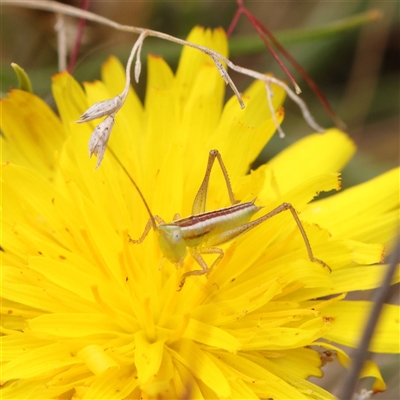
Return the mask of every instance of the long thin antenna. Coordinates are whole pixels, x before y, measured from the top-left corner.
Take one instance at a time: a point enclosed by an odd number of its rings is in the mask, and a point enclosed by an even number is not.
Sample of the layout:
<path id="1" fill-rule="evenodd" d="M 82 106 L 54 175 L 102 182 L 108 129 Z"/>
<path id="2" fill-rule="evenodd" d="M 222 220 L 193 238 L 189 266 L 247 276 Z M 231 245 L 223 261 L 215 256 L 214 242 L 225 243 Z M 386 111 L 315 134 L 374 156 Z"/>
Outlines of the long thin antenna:
<path id="1" fill-rule="evenodd" d="M 129 173 L 127 169 L 113 151 L 109 146 L 108 150 L 112 155 L 119 165 L 120 166 L 136 189 L 143 202 L 148 213 L 149 214 L 153 229 L 157 231 L 157 226 L 153 215 L 143 194 L 136 183 L 133 179 L 131 175 Z"/>

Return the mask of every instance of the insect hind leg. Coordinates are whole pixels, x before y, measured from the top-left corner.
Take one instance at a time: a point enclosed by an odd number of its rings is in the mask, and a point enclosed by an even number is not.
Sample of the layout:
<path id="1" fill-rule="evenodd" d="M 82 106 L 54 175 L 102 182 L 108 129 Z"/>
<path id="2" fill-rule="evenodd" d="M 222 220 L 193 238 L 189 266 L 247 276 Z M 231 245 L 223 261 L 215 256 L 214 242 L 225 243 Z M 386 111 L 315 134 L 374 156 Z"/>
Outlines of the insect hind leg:
<path id="1" fill-rule="evenodd" d="M 312 262 L 314 262 L 318 263 L 329 270 L 329 272 L 332 272 L 332 269 L 323 261 L 315 257 L 314 256 L 312 250 L 311 245 L 308 238 L 302 223 L 301 222 L 294 207 L 289 203 L 284 203 L 280 206 L 284 206 L 283 210 L 285 210 L 289 209 L 296 223 L 301 234 L 307 250 L 309 258 Z"/>
<path id="2" fill-rule="evenodd" d="M 259 218 L 244 225 L 243 227 L 248 227 L 246 228 L 251 229 L 265 221 L 280 213 L 284 211 L 290 210 L 291 213 L 302 236 L 310 261 L 318 263 L 324 267 L 325 267 L 331 272 L 331 268 L 323 261 L 315 257 L 314 257 L 310 242 L 308 238 L 305 230 L 302 223 L 299 218 L 295 209 L 290 203 L 284 203 L 269 212 L 265 215 Z"/>
<path id="3" fill-rule="evenodd" d="M 209 156 L 206 170 L 205 175 L 198 191 L 194 200 L 192 210 L 192 214 L 197 214 L 202 213 L 205 211 L 207 196 L 209 182 L 212 169 L 215 159 L 217 159 L 219 163 L 224 177 L 228 192 L 231 204 L 233 205 L 237 203 L 234 197 L 232 188 L 227 170 L 224 164 L 221 156 L 218 150 L 212 150 L 209 152 Z"/>

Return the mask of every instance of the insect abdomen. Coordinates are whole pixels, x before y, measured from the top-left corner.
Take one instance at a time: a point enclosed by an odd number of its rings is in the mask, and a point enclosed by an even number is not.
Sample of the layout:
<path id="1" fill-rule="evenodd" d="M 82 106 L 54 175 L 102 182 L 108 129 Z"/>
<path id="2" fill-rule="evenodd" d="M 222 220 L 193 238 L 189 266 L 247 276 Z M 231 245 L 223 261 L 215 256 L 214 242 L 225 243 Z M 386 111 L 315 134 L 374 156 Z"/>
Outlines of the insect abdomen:
<path id="1" fill-rule="evenodd" d="M 220 233 L 239 226 L 249 221 L 254 214 L 261 208 L 254 205 L 254 201 L 251 202 L 243 203 L 224 208 L 214 211 L 207 212 L 195 215 L 175 221 L 174 224 L 178 225 L 181 229 L 183 238 L 188 246 L 195 246 L 206 243 L 207 240 Z"/>

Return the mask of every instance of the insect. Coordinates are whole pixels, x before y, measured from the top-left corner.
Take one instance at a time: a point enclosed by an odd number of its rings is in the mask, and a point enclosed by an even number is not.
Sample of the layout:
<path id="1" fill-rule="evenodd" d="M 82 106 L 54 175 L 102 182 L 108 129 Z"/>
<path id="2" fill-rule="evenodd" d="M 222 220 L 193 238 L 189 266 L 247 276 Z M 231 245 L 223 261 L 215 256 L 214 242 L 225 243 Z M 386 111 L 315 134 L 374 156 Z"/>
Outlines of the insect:
<path id="1" fill-rule="evenodd" d="M 310 260 L 330 269 L 326 263 L 314 257 L 311 246 L 303 226 L 293 206 L 289 203 L 282 204 L 256 220 L 250 221 L 253 215 L 263 208 L 255 205 L 255 200 L 243 203 L 239 203 L 235 200 L 227 171 L 220 154 L 217 150 L 211 150 L 209 156 L 205 175 L 193 203 L 191 216 L 181 219 L 178 213 L 172 222 L 166 223 L 158 216 L 153 216 L 140 190 L 128 173 L 130 179 L 138 191 L 150 216 L 149 220 L 140 238 L 136 240 L 129 238 L 132 243 L 139 244 L 143 242 L 152 227 L 158 234 L 158 239 L 161 251 L 165 257 L 177 266 L 182 266 L 184 260 L 189 252 L 201 268 L 184 273 L 178 290 L 181 290 L 187 277 L 192 276 L 208 275 L 222 259 L 225 253 L 218 246 L 228 242 L 236 238 L 283 211 L 289 210 L 302 236 Z M 213 211 L 205 211 L 208 188 L 211 172 L 216 158 L 221 168 L 227 188 L 231 204 L 230 206 Z M 203 258 L 203 254 L 215 254 L 218 256 L 209 268 Z M 121 167 L 127 172 L 124 166 Z"/>

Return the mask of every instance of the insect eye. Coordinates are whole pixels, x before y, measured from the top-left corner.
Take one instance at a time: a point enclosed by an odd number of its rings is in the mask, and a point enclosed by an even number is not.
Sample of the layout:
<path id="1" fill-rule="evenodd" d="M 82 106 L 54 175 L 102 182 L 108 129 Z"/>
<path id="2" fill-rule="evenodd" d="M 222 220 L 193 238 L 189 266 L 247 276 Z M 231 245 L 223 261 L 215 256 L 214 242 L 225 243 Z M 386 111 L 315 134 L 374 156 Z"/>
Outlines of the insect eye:
<path id="1" fill-rule="evenodd" d="M 180 229 L 176 229 L 176 231 L 175 229 L 172 236 L 173 240 L 174 243 L 178 243 L 182 238 L 182 235 Z"/>

